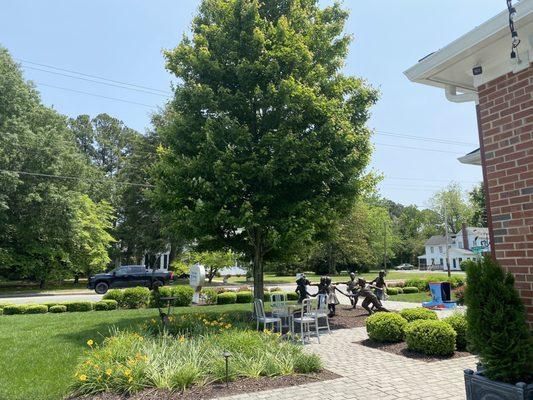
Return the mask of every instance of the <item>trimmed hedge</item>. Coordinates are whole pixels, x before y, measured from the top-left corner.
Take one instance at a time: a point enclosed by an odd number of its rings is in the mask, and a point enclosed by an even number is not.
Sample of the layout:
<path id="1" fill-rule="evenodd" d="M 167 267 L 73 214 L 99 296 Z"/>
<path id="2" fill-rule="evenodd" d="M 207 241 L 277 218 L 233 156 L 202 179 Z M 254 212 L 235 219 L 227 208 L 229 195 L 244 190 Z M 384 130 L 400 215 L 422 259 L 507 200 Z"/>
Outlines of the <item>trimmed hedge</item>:
<path id="1" fill-rule="evenodd" d="M 398 287 L 388 287 L 387 290 L 387 294 L 390 295 L 397 295 L 403 293 L 403 292 L 402 288 Z"/>
<path id="2" fill-rule="evenodd" d="M 171 297 L 172 295 L 172 288 L 171 288 L 167 286 L 161 286 L 163 287 L 158 287 L 157 290 L 152 290 L 150 300 L 150 306 L 153 307 L 166 307 L 168 302 L 160 300 L 163 297 Z"/>
<path id="3" fill-rule="evenodd" d="M 107 304 L 107 309 L 110 310 L 114 310 L 118 309 L 118 302 L 114 300 L 110 299 L 102 299 L 104 300 L 99 301 Z"/>
<path id="4" fill-rule="evenodd" d="M 447 356 L 453 354 L 455 349 L 456 333 L 454 329 L 447 323 L 443 321 L 433 320 L 417 320 L 408 324 L 405 330 L 405 337 L 408 349 L 420 352 L 427 355 L 434 356 Z"/>
<path id="5" fill-rule="evenodd" d="M 149 289 L 145 287 L 134 287 L 125 289 L 123 293 L 122 306 L 126 308 L 133 309 L 145 308 L 150 302 L 151 297 L 151 293 Z"/>
<path id="6" fill-rule="evenodd" d="M 27 305 L 24 313 L 27 314 L 43 314 L 48 312 L 48 306 L 47 306 L 43 304 L 29 304 L 31 305 Z"/>
<path id="7" fill-rule="evenodd" d="M 408 308 L 410 309 L 405 309 L 400 312 L 401 316 L 410 322 L 417 320 L 437 320 L 438 318 L 436 312 L 425 308 Z"/>
<path id="8" fill-rule="evenodd" d="M 194 293 L 194 289 L 190 286 L 180 285 L 181 286 L 176 286 L 172 288 L 172 296 L 177 297 L 174 301 L 174 306 L 179 307 L 185 307 L 191 305 Z"/>
<path id="9" fill-rule="evenodd" d="M 404 330 L 408 323 L 402 316 L 396 313 L 391 313 L 377 312 L 366 319 L 366 328 L 369 338 L 377 342 L 399 342 L 403 340 L 404 336 Z"/>
<path id="10" fill-rule="evenodd" d="M 237 294 L 234 292 L 223 292 L 218 295 L 217 302 L 218 305 L 227 304 L 232 304 L 236 303 L 237 298 Z"/>
<path id="11" fill-rule="evenodd" d="M 207 289 L 202 289 L 201 295 L 202 295 L 205 301 L 205 304 L 209 305 L 213 305 L 217 303 L 218 294 L 216 290 L 209 288 L 205 288 Z"/>
<path id="12" fill-rule="evenodd" d="M 250 291 L 242 291 L 236 293 L 236 303 L 252 303 L 254 298 L 253 295 L 254 294 Z"/>
<path id="13" fill-rule="evenodd" d="M 418 291 L 425 291 L 429 290 L 429 280 L 416 278 L 412 278 L 414 279 L 409 279 L 404 282 L 404 293 L 409 293 L 405 291 L 405 289 L 410 287 L 414 287 L 418 289 Z M 412 292 L 415 293 L 417 292 Z"/>
<path id="14" fill-rule="evenodd" d="M 94 302 L 93 307 L 94 311 L 107 311 L 108 309 L 108 305 L 105 301 Z"/>
<path id="15" fill-rule="evenodd" d="M 93 308 L 93 304 L 92 302 L 84 301 L 80 301 L 78 302 L 68 302 L 63 304 L 66 306 L 68 312 L 87 312 L 92 310 Z"/>
<path id="16" fill-rule="evenodd" d="M 123 291 L 118 289 L 112 289 L 107 292 L 103 297 L 104 300 L 113 300 L 117 301 L 120 306 L 122 306 L 124 295 Z"/>
<path id="17" fill-rule="evenodd" d="M 456 338 L 456 348 L 461 351 L 466 350 L 467 346 L 467 322 L 465 316 L 459 314 L 455 314 L 451 316 L 443 319 L 443 321 L 451 326 L 455 331 L 457 335 Z"/>
<path id="18" fill-rule="evenodd" d="M 419 289 L 420 288 L 407 286 L 402 289 L 402 290 L 404 294 L 417 293 L 421 292 L 420 291 Z"/>
<path id="19" fill-rule="evenodd" d="M 299 297 L 297 293 L 295 292 L 286 292 L 288 302 L 289 301 L 297 301 Z"/>
<path id="20" fill-rule="evenodd" d="M 3 309 L 3 314 L 6 315 L 13 315 L 24 314 L 26 309 L 25 305 L 5 305 Z"/>
<path id="21" fill-rule="evenodd" d="M 67 312 L 67 307 L 64 305 L 51 305 L 48 311 L 51 313 L 63 313 Z"/>

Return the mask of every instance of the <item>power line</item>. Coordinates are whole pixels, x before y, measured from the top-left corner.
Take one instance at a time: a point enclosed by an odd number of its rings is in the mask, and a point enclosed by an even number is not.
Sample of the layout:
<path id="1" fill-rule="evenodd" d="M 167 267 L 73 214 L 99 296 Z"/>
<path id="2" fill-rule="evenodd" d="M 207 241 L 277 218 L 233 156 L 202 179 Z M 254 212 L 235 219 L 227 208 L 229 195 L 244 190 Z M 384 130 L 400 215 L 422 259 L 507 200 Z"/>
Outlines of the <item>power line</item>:
<path id="1" fill-rule="evenodd" d="M 462 154 L 455 152 L 443 150 L 424 148 L 417 147 L 411 146 L 407 146 L 401 145 L 380 143 L 374 142 L 375 145 L 382 146 L 393 147 L 406 149 L 415 150 L 421 150 L 426 151 L 443 153 L 452 154 L 453 154 L 457 156 L 463 155 Z"/>
<path id="2" fill-rule="evenodd" d="M 39 85 L 53 88 L 72 92 L 106 99 L 116 101 L 142 106 L 152 109 L 154 109 L 154 106 L 142 103 L 132 101 L 123 99 L 106 96 L 88 92 L 76 90 L 74 89 L 56 86 L 42 83 L 38 82 L 34 82 Z"/>
<path id="3" fill-rule="evenodd" d="M 481 182 L 481 180 L 477 181 L 459 181 L 451 179 L 441 179 L 421 178 L 417 178 L 397 177 L 393 177 L 385 176 L 385 180 L 389 179 L 394 180 L 399 180 L 416 181 L 437 182 L 456 182 L 466 184 L 476 184 Z"/>
<path id="4" fill-rule="evenodd" d="M 50 178 L 61 179 L 74 180 L 94 182 L 103 182 L 108 183 L 111 181 L 107 180 L 90 178 L 86 178 L 71 176 L 60 175 L 48 174 L 32 172 L 11 170 L 0 169 L 0 172 L 7 173 L 15 173 L 21 175 Z M 141 187 L 154 188 L 156 185 L 147 184 L 135 183 L 123 181 L 112 181 L 113 183 L 118 184 Z"/>
<path id="5" fill-rule="evenodd" d="M 95 80 L 71 75 L 58 72 L 50 71 L 44 69 L 28 66 L 24 66 L 25 69 L 30 69 L 44 72 L 57 75 L 71 78 L 94 83 L 123 89 L 133 91 L 159 96 L 169 99 L 169 96 L 160 93 L 156 93 L 151 91 L 131 87 L 123 86 L 116 84 L 106 82 L 102 82 Z"/>
<path id="6" fill-rule="evenodd" d="M 169 95 L 172 95 L 172 93 L 164 90 L 136 84 L 111 79 L 95 75 L 83 73 L 78 71 L 57 67 L 51 65 L 39 63 L 17 58 L 13 58 L 16 60 L 25 63 L 35 65 L 52 69 L 60 71 L 72 73 L 90 78 L 94 78 L 123 85 L 125 85 L 158 92 Z"/>
<path id="7" fill-rule="evenodd" d="M 472 143 L 453 140 L 441 138 L 432 138 L 423 136 L 419 136 L 407 134 L 391 132 L 390 131 L 374 130 L 379 135 L 389 136 L 403 138 L 430 142 L 434 142 L 444 144 L 448 144 L 466 146 L 479 146 L 479 144 Z"/>

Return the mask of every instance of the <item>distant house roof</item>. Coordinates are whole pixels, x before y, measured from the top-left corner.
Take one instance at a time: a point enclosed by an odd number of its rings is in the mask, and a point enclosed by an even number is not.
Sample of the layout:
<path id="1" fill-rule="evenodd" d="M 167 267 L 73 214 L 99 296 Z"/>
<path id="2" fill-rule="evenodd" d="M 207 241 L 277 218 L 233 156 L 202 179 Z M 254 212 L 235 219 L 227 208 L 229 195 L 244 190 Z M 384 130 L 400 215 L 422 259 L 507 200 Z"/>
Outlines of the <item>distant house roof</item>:
<path id="1" fill-rule="evenodd" d="M 481 155 L 480 150 L 479 148 L 463 156 L 458 158 L 459 161 L 464 164 L 475 165 L 481 166 Z"/>
<path id="2" fill-rule="evenodd" d="M 446 243 L 446 237 L 443 235 L 435 235 L 431 237 L 425 242 L 426 247 L 428 245 L 445 245 Z M 452 244 L 453 242 L 450 237 L 449 239 L 449 244 Z"/>

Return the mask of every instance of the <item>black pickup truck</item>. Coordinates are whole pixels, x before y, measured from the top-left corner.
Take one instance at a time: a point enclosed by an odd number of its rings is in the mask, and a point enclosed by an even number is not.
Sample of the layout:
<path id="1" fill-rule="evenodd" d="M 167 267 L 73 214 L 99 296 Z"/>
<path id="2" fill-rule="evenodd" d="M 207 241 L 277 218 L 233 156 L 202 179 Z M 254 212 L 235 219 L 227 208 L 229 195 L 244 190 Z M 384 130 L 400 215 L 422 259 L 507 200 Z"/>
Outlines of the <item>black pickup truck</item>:
<path id="1" fill-rule="evenodd" d="M 155 286 L 161 286 L 172 283 L 174 279 L 174 272 L 152 270 L 140 265 L 128 265 L 119 267 L 109 272 L 97 274 L 89 278 L 88 284 L 88 288 L 99 294 L 105 294 L 111 288 L 121 288 L 141 286 L 152 288 Z"/>

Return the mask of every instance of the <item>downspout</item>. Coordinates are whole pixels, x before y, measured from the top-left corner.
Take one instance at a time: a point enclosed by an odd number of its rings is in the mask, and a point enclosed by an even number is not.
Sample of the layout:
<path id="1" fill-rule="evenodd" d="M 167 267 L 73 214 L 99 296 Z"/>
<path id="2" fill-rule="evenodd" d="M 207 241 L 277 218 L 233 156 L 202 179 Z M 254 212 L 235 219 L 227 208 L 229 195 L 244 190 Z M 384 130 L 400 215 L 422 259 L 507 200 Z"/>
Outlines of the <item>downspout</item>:
<path id="1" fill-rule="evenodd" d="M 451 102 L 460 103 L 474 101 L 477 105 L 479 101 L 478 93 L 473 92 L 468 92 L 457 94 L 457 87 L 453 85 L 446 85 L 445 90 L 445 94 L 447 99 Z"/>

